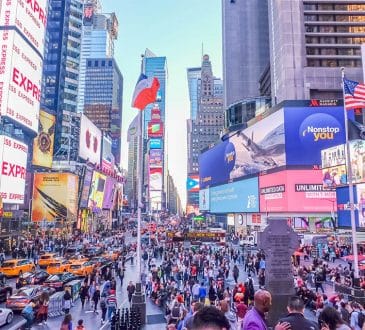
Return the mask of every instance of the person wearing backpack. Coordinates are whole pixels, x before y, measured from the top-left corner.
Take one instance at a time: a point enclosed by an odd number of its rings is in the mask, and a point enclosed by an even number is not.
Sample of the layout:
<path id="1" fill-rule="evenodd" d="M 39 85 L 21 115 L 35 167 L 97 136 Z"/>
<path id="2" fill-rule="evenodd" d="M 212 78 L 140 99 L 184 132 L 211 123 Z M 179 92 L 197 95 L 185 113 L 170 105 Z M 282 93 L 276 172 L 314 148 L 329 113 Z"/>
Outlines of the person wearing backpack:
<path id="1" fill-rule="evenodd" d="M 353 330 L 361 330 L 365 323 L 365 316 L 360 305 L 356 302 L 352 302 L 351 306 L 353 310 L 351 314 L 350 321 L 350 326 L 351 326 Z"/>
<path id="2" fill-rule="evenodd" d="M 35 301 L 32 299 L 23 309 L 21 313 L 21 314 L 24 318 L 26 320 L 25 329 L 31 329 L 34 318 L 34 313 Z"/>
<path id="3" fill-rule="evenodd" d="M 182 310 L 181 305 L 178 301 L 175 301 L 174 305 L 171 310 L 171 316 L 170 320 L 171 320 L 176 324 L 178 323 L 181 318 L 182 314 Z"/>

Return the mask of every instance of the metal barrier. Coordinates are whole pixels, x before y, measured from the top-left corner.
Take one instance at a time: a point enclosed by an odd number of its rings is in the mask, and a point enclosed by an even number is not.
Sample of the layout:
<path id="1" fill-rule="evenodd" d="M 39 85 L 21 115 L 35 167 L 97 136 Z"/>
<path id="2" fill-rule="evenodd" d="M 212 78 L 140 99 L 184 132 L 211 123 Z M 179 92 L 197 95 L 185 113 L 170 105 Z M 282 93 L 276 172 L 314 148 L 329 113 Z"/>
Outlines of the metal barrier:
<path id="1" fill-rule="evenodd" d="M 63 300 L 64 292 L 57 292 L 50 296 L 50 298 L 48 308 L 48 316 L 49 318 L 56 317 L 62 315 L 63 315 Z"/>
<path id="2" fill-rule="evenodd" d="M 121 309 L 118 309 L 116 314 L 112 316 L 111 325 L 111 330 L 140 330 L 142 327 L 141 320 L 141 316 L 139 310 L 136 308 L 129 309 L 125 308 Z"/>

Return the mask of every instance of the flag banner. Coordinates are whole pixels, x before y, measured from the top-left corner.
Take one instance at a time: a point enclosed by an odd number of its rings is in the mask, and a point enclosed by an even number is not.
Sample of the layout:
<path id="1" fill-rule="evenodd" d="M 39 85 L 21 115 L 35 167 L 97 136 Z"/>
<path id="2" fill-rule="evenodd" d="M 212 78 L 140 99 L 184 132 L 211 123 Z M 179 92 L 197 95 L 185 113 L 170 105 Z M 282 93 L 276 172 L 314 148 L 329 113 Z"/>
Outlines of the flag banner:
<path id="1" fill-rule="evenodd" d="M 362 139 L 360 140 L 365 140 L 365 126 L 363 125 L 362 124 L 350 119 L 348 119 L 348 140 L 357 140 Z"/>
<path id="2" fill-rule="evenodd" d="M 345 109 L 348 110 L 354 109 L 365 108 L 365 85 L 354 81 L 343 78 L 344 96 Z"/>
<path id="3" fill-rule="evenodd" d="M 149 104 L 155 102 L 157 97 L 157 93 L 160 87 L 159 80 L 155 77 L 148 77 L 143 74 L 141 74 L 135 88 L 132 101 L 132 107 L 139 108 L 137 109 L 142 110 Z"/>

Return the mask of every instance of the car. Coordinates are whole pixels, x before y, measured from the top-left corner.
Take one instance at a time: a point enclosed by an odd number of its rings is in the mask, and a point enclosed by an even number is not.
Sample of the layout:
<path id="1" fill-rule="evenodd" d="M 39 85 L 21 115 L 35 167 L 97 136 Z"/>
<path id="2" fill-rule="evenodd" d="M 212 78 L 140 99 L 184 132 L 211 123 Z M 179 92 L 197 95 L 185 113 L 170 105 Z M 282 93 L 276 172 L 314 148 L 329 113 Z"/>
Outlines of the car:
<path id="1" fill-rule="evenodd" d="M 95 264 L 97 269 L 102 269 L 106 267 L 111 267 L 112 265 L 112 261 L 109 259 L 101 256 L 99 257 L 95 257 L 90 260 L 93 264 Z"/>
<path id="2" fill-rule="evenodd" d="M 33 299 L 37 303 L 43 292 L 46 292 L 50 296 L 55 292 L 54 288 L 38 285 L 28 285 L 21 288 L 14 294 L 7 298 L 5 306 L 14 311 L 20 311 Z"/>
<path id="3" fill-rule="evenodd" d="M 89 247 L 84 250 L 84 253 L 85 257 L 92 258 L 101 255 L 103 253 L 103 249 L 100 247 L 95 246 L 93 247 Z"/>
<path id="4" fill-rule="evenodd" d="M 52 275 L 64 272 L 68 272 L 72 263 L 70 260 L 62 259 L 56 259 L 47 266 L 47 272 L 51 275 Z"/>
<path id="5" fill-rule="evenodd" d="M 71 245 L 66 248 L 64 255 L 67 259 L 68 258 L 72 256 L 76 255 L 82 252 L 83 248 L 82 245 Z"/>
<path id="6" fill-rule="evenodd" d="M 56 258 L 57 260 L 58 255 L 55 253 L 46 253 L 42 255 L 41 255 L 39 259 L 38 264 L 41 268 L 45 268 L 51 263 L 55 261 Z"/>
<path id="7" fill-rule="evenodd" d="M 93 262 L 89 261 L 84 262 L 82 261 L 80 262 L 76 262 L 72 264 L 71 265 L 69 271 L 71 273 L 77 276 L 86 276 L 92 273 L 96 266 Z"/>
<path id="8" fill-rule="evenodd" d="M 6 301 L 8 297 L 12 295 L 13 289 L 11 286 L 5 285 L 0 285 L 0 300 L 1 302 L 5 302 Z"/>
<path id="9" fill-rule="evenodd" d="M 61 273 L 49 276 L 47 279 L 44 283 L 44 285 L 53 288 L 57 290 L 55 291 L 62 291 L 65 284 L 73 280 L 77 279 L 77 276 L 69 272 L 63 272 L 65 273 Z"/>
<path id="10" fill-rule="evenodd" d="M 15 276 L 19 276 L 26 272 L 31 272 L 35 271 L 35 267 L 34 263 L 30 260 L 26 259 L 11 259 L 5 261 L 0 268 L 0 272 L 2 272 L 5 276 L 10 277 Z"/>
<path id="11" fill-rule="evenodd" d="M 43 284 L 44 281 L 48 278 L 50 274 L 47 272 L 43 270 L 37 270 L 39 271 L 29 272 L 24 273 L 20 276 L 19 277 L 19 283 L 21 287 L 27 285 L 28 285 L 35 284 L 33 285 Z"/>
<path id="12" fill-rule="evenodd" d="M 11 309 L 5 308 L 0 308 L 0 326 L 6 325 L 12 323 L 14 316 L 13 311 Z"/>
<path id="13" fill-rule="evenodd" d="M 70 263 L 85 261 L 87 261 L 90 259 L 85 256 L 81 254 L 76 254 L 78 255 L 74 255 L 67 258 L 68 259 Z"/>

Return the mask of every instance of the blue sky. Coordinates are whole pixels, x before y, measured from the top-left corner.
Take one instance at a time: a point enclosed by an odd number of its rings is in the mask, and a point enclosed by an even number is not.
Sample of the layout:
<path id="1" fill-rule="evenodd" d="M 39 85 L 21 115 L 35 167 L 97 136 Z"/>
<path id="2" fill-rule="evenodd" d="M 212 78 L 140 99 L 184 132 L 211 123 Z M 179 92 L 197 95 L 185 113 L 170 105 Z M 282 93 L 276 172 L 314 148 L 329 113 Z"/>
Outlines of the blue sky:
<path id="1" fill-rule="evenodd" d="M 167 57 L 168 72 L 167 103 L 166 107 L 167 119 L 166 125 L 168 137 L 168 161 L 169 169 L 174 179 L 183 202 L 186 200 L 186 119 L 188 118 L 190 109 L 186 73 L 188 67 L 201 66 L 202 42 L 204 47 L 204 52 L 210 55 L 215 76 L 222 77 L 221 9 L 221 0 L 101 0 L 103 12 L 115 12 L 119 22 L 119 32 L 115 50 L 115 56 L 124 78 L 123 124 L 122 129 L 122 152 L 123 156 L 122 165 L 127 169 L 127 151 L 126 134 L 129 124 L 137 113 L 135 109 L 130 106 L 134 87 L 140 72 L 140 56 L 147 47 L 157 55 Z"/>

